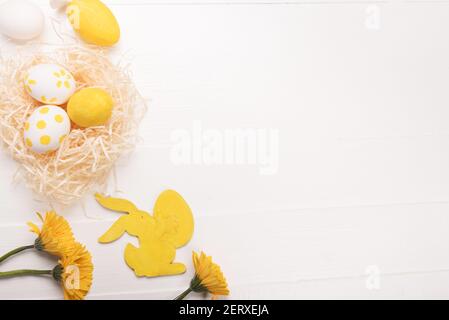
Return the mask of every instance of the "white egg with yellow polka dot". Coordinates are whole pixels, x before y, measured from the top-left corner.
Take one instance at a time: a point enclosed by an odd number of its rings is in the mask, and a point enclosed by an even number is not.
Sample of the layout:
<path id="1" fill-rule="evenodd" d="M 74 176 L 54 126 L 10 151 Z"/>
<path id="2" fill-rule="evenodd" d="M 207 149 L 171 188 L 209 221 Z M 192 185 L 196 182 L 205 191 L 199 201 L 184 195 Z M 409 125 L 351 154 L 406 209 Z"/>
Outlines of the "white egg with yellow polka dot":
<path id="1" fill-rule="evenodd" d="M 76 90 L 76 83 L 71 73 L 61 66 L 54 64 L 38 64 L 29 69 L 24 80 L 24 85 L 27 92 L 36 100 L 46 104 L 59 105 L 66 103 Z"/>
<path id="2" fill-rule="evenodd" d="M 30 116 L 25 124 L 25 128 L 24 137 L 26 146 L 35 152 L 41 154 L 54 151 L 58 149 L 66 136 L 70 133 L 71 125 L 70 120 L 65 110 L 57 106 L 46 105 L 36 109 Z"/>

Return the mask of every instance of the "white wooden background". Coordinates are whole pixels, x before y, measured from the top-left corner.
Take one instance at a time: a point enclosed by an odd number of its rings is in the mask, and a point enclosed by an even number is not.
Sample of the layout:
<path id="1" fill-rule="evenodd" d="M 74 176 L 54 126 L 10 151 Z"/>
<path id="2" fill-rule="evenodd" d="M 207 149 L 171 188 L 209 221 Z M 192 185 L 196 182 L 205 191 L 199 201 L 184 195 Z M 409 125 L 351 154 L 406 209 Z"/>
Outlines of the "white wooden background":
<path id="1" fill-rule="evenodd" d="M 117 216 L 102 209 L 91 198 L 65 211 L 78 239 L 86 244 L 94 256 L 95 278 L 89 299 L 171 299 L 188 285 L 192 273 L 191 250 L 205 250 L 221 265 L 228 279 L 233 299 L 388 298 L 449 298 L 449 1 L 331 1 L 114 0 L 106 1 L 119 19 L 123 34 L 120 45 L 111 52 L 112 59 L 123 58 L 131 63 L 135 82 L 151 106 L 141 126 L 142 142 L 132 156 L 121 162 L 117 169 L 117 194 L 132 199 L 142 208 L 150 210 L 159 192 L 167 188 L 177 189 L 189 201 L 195 213 L 196 227 L 194 238 L 188 246 L 178 251 L 177 259 L 189 267 L 187 275 L 152 279 L 137 279 L 123 261 L 123 248 L 132 238 L 126 236 L 112 245 L 100 245 L 95 241 Z M 183 129 L 191 132 L 200 125 L 204 131 L 223 133 L 227 130 L 244 129 L 278 132 L 278 170 L 264 176 L 257 164 L 176 164 L 170 156 L 174 146 L 173 135 Z M 0 154 L 0 253 L 31 242 L 35 237 L 27 232 L 26 221 L 34 219 L 34 211 L 49 209 L 46 205 L 33 200 L 33 195 L 21 185 L 11 185 L 15 164 L 6 155 Z M 48 279 L 5 279 L 0 284 L 0 299 L 61 298 L 60 289 Z M 55 264 L 53 260 L 30 253 L 25 253 L 1 266 L 1 270 L 23 267 L 45 268 Z M 43 41 L 58 41 L 49 20 L 64 21 L 64 16 L 50 11 L 46 0 L 40 2 L 49 17 Z M 0 50 L 6 52 L 15 46 L 2 37 Z M 61 29 L 72 32 L 65 23 Z"/>

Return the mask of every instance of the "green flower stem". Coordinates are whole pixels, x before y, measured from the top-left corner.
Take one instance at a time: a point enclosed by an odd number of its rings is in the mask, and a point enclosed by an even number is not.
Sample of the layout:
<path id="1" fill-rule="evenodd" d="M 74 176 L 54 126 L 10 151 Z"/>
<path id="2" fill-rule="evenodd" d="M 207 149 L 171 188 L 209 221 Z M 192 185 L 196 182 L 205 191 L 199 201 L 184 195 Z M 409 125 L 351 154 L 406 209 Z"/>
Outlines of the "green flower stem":
<path id="1" fill-rule="evenodd" d="M 187 290 L 182 293 L 177 297 L 173 300 L 182 300 L 193 291 L 191 288 L 188 288 Z"/>
<path id="2" fill-rule="evenodd" d="M 27 246 L 23 246 L 13 250 L 0 257 L 0 263 L 1 263 L 5 260 L 12 256 L 25 250 L 31 249 L 34 248 L 34 245 L 31 245 Z"/>
<path id="3" fill-rule="evenodd" d="M 23 269 L 25 270 L 16 270 L 4 272 L 0 272 L 0 279 L 16 277 L 24 276 L 28 276 L 33 275 L 31 276 L 48 275 L 52 275 L 52 270 L 29 270 Z"/>
<path id="4" fill-rule="evenodd" d="M 207 288 L 203 286 L 201 281 L 199 277 L 196 274 L 195 277 L 191 280 L 190 287 L 185 291 L 173 300 L 182 300 L 188 295 L 192 292 L 196 292 L 199 293 L 204 292 L 208 292 Z"/>

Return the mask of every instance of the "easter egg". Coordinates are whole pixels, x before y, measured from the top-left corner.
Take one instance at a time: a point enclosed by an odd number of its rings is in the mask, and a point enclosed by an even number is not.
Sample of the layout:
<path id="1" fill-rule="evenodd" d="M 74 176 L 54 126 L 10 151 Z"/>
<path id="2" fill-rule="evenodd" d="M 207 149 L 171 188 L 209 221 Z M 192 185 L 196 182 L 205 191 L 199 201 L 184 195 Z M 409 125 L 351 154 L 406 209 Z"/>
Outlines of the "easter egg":
<path id="1" fill-rule="evenodd" d="M 32 2 L 27 0 L 10 0 L 0 4 L 0 32 L 6 36 L 14 40 L 30 40 L 37 37 L 42 33 L 44 26 L 44 16 L 42 10 Z"/>
<path id="2" fill-rule="evenodd" d="M 66 103 L 76 90 L 76 84 L 72 75 L 64 68 L 55 64 L 39 64 L 29 69 L 24 82 L 25 88 L 30 95 L 36 100 L 46 104 L 59 105 Z"/>
<path id="3" fill-rule="evenodd" d="M 69 134 L 71 127 L 70 119 L 64 109 L 57 106 L 47 105 L 38 108 L 30 115 L 25 124 L 25 128 L 24 137 L 26 146 L 35 152 L 41 154 L 57 150 L 60 146 L 64 138 Z"/>
<path id="4" fill-rule="evenodd" d="M 50 5 L 53 9 L 58 10 L 62 9 L 63 8 L 68 4 L 69 0 L 50 0 Z"/>
<path id="5" fill-rule="evenodd" d="M 70 23 L 74 29 L 86 43 L 102 46 L 111 46 L 117 43 L 120 37 L 120 28 L 115 17 L 109 8 L 99 0 L 72 0 L 67 7 L 66 12 Z"/>
<path id="6" fill-rule="evenodd" d="M 109 119 L 111 117 L 113 105 L 113 99 L 105 90 L 97 88 L 85 88 L 74 94 L 70 99 L 67 106 L 67 111 L 70 118 L 74 123 L 81 127 L 88 127 L 104 125 Z"/>

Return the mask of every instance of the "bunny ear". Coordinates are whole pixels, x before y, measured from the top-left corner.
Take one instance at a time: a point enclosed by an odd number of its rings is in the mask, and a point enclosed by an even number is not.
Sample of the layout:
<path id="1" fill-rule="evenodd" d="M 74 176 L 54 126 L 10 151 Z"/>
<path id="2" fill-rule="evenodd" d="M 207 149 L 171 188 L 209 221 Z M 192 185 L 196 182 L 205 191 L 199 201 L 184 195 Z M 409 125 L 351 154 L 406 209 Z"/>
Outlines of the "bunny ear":
<path id="1" fill-rule="evenodd" d="M 50 5 L 53 9 L 58 10 L 59 10 L 65 7 L 70 2 L 67 0 L 50 0 Z"/>
<path id="2" fill-rule="evenodd" d="M 125 218 L 129 217 L 127 216 L 122 216 L 115 222 L 105 234 L 100 237 L 98 241 L 101 243 L 109 243 L 114 241 L 118 239 L 124 234 L 126 230 L 126 226 L 125 225 L 126 223 Z"/>
<path id="3" fill-rule="evenodd" d="M 138 210 L 134 204 L 127 200 L 123 199 L 108 197 L 104 197 L 104 196 L 100 194 L 96 194 L 95 197 L 98 203 L 107 209 L 119 212 L 131 213 L 137 211 L 139 211 Z"/>

